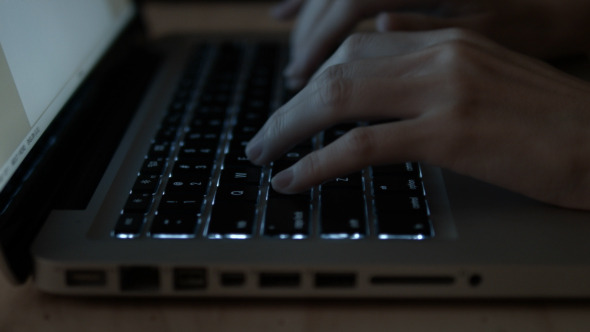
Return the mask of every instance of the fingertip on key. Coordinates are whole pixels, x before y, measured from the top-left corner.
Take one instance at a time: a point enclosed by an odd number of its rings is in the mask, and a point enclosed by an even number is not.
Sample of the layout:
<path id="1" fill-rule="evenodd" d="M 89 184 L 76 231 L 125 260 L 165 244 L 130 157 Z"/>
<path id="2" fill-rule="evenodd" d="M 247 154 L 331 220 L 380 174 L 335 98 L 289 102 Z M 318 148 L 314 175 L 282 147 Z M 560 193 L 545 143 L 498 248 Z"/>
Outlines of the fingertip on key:
<path id="1" fill-rule="evenodd" d="M 294 174 L 292 169 L 287 169 L 277 174 L 271 181 L 272 187 L 277 191 L 283 193 L 288 193 L 288 189 L 291 185 L 293 181 L 294 177 Z"/>

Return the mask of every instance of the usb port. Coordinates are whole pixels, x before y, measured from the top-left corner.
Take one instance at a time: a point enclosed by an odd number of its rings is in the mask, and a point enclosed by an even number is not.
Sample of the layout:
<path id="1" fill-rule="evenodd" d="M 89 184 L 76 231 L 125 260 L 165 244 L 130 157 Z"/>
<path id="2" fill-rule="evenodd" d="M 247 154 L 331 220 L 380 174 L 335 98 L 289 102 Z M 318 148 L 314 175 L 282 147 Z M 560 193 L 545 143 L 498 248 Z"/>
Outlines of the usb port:
<path id="1" fill-rule="evenodd" d="M 300 286 L 301 281 L 301 277 L 299 273 L 261 273 L 259 277 L 260 277 L 259 282 L 260 287 L 265 288 L 295 288 Z"/>
<path id="2" fill-rule="evenodd" d="M 356 286 L 356 275 L 353 273 L 317 273 L 315 276 L 315 286 L 318 288 L 352 288 Z"/>
<path id="3" fill-rule="evenodd" d="M 71 270 L 66 272 L 66 283 L 68 286 L 79 287 L 97 287 L 106 285 L 106 272 L 101 270 Z"/>

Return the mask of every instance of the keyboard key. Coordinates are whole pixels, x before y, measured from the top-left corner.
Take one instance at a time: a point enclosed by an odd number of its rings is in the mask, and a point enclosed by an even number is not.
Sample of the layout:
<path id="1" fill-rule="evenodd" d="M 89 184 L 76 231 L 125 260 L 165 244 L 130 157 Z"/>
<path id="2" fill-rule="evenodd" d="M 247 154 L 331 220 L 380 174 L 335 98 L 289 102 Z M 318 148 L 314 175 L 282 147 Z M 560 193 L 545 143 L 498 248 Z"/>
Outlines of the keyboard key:
<path id="1" fill-rule="evenodd" d="M 412 195 L 418 196 L 422 196 L 423 192 L 422 181 L 418 178 L 413 178 L 393 176 L 381 176 L 374 178 L 374 186 L 375 196 L 385 196 L 398 195 L 401 193 L 408 193 Z"/>
<path id="2" fill-rule="evenodd" d="M 120 216 L 118 221 L 114 228 L 113 232 L 116 237 L 125 238 L 129 238 L 138 236 L 144 223 L 144 215 L 140 214 L 124 214 Z"/>
<path id="3" fill-rule="evenodd" d="M 356 173 L 346 176 L 342 176 L 328 181 L 322 184 L 322 188 L 330 190 L 334 189 L 338 189 L 356 190 L 360 192 L 363 188 L 362 175 L 361 173 Z"/>
<path id="4" fill-rule="evenodd" d="M 417 236 L 426 237 L 431 237 L 432 233 L 428 216 L 424 214 L 404 213 L 385 211 L 381 211 L 378 216 L 377 233 L 380 238 Z"/>
<path id="5" fill-rule="evenodd" d="M 190 146 L 194 146 L 200 144 L 209 144 L 206 146 L 215 146 L 218 144 L 221 134 L 217 131 L 206 130 L 208 131 L 196 131 L 190 130 L 192 131 L 187 132 L 184 138 L 184 145 Z"/>
<path id="6" fill-rule="evenodd" d="M 193 121 L 200 118 L 224 118 L 226 112 L 227 106 L 211 105 L 207 105 L 199 104 L 193 111 L 195 114 L 195 118 Z M 202 122 L 200 126 L 202 128 Z"/>
<path id="7" fill-rule="evenodd" d="M 222 113 L 218 115 L 216 114 L 208 114 L 197 114 L 190 122 L 190 128 L 196 132 L 208 130 L 215 129 L 214 131 L 221 132 L 224 122 L 224 117 Z"/>
<path id="8" fill-rule="evenodd" d="M 154 237 L 166 237 L 187 238 L 194 237 L 197 224 L 197 216 L 189 214 L 159 214 L 155 216 L 150 229 L 150 235 Z"/>
<path id="9" fill-rule="evenodd" d="M 255 204 L 240 203 L 233 201 L 227 201 L 217 200 L 213 206 L 209 228 L 206 235 L 211 238 L 226 238 L 243 239 L 251 237 L 254 231 Z"/>
<path id="10" fill-rule="evenodd" d="M 173 168 L 172 174 L 173 176 L 194 175 L 204 175 L 208 176 L 211 174 L 213 162 L 212 160 L 182 160 L 176 162 Z"/>
<path id="11" fill-rule="evenodd" d="M 169 155 L 171 150 L 171 146 L 170 142 L 166 141 L 156 141 L 158 142 L 154 142 L 150 147 L 150 149 L 148 152 L 148 158 L 153 159 L 165 158 Z"/>
<path id="12" fill-rule="evenodd" d="M 197 197 L 200 196 L 205 196 L 209 180 L 208 176 L 200 175 L 182 175 L 180 176 L 176 176 L 169 178 L 168 182 L 165 189 L 165 194 L 182 194 L 182 193 Z"/>
<path id="13" fill-rule="evenodd" d="M 375 182 L 375 204 L 377 216 L 377 233 L 380 238 L 394 238 L 398 237 L 407 238 L 418 237 L 423 238 L 432 236 L 427 206 L 423 193 L 422 183 L 416 178 L 392 177 L 385 177 L 385 182 L 382 178 Z M 414 171 L 406 167 L 406 170 Z"/>
<path id="14" fill-rule="evenodd" d="M 217 152 L 216 149 L 216 145 L 214 146 L 209 145 L 205 144 L 186 144 L 181 147 L 178 155 L 178 159 L 182 160 L 193 159 L 208 159 L 213 160 Z"/>
<path id="15" fill-rule="evenodd" d="M 216 199 L 227 201 L 233 201 L 231 200 L 240 201 L 249 201 L 253 204 L 257 201 L 259 192 L 259 187 L 253 185 L 233 184 L 229 184 L 219 188 L 216 195 Z"/>
<path id="16" fill-rule="evenodd" d="M 358 238 L 366 235 L 366 226 L 364 198 L 361 191 L 339 190 L 326 190 L 321 192 L 321 236 L 327 238 Z"/>
<path id="17" fill-rule="evenodd" d="M 201 194 L 196 193 L 192 195 L 182 194 L 169 194 L 163 195 L 159 204 L 158 208 L 158 212 L 178 212 L 180 211 L 185 214 L 189 214 L 196 215 L 200 213 L 202 206 L 204 198 Z"/>
<path id="18" fill-rule="evenodd" d="M 161 175 L 163 172 L 166 163 L 165 159 L 161 158 L 149 158 L 145 160 L 140 172 L 141 175 Z"/>
<path id="19" fill-rule="evenodd" d="M 253 166 L 243 150 L 240 152 L 231 152 L 226 155 L 224 163 L 230 167 L 249 167 Z"/>
<path id="20" fill-rule="evenodd" d="M 123 211 L 127 214 L 143 214 L 147 213 L 151 206 L 153 199 L 153 195 L 148 192 L 135 192 L 130 194 L 124 207 Z"/>
<path id="21" fill-rule="evenodd" d="M 259 167 L 228 167 L 223 170 L 221 177 L 220 184 L 223 185 L 240 183 L 241 184 L 252 184 L 257 185 L 260 183 L 261 175 L 261 171 Z"/>
<path id="22" fill-rule="evenodd" d="M 132 188 L 132 192 L 144 192 L 155 193 L 160 182 L 160 176 L 153 174 L 151 175 L 139 175 L 135 183 Z"/>
<path id="23" fill-rule="evenodd" d="M 264 235 L 273 237 L 292 238 L 306 238 L 309 234 L 310 201 L 304 197 L 275 198 L 268 199 L 267 210 L 264 225 Z"/>
<path id="24" fill-rule="evenodd" d="M 417 196 L 410 194 L 399 193 L 399 195 L 377 196 L 375 198 L 375 205 L 378 211 L 397 211 L 409 213 L 413 213 L 426 214 L 427 210 L 425 200 L 423 196 Z"/>

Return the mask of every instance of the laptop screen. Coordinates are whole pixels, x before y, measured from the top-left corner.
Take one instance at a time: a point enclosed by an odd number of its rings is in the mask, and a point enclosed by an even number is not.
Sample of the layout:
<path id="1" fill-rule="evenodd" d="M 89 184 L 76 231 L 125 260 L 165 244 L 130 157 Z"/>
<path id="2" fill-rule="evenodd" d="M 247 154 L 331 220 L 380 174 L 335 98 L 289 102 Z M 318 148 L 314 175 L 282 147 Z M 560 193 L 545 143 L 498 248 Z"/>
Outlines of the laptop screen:
<path id="1" fill-rule="evenodd" d="M 132 17 L 134 8 L 131 0 L 90 0 L 86 1 L 72 0 L 37 1 L 8 0 L 0 2 L 0 193 L 33 146 L 123 27 Z"/>

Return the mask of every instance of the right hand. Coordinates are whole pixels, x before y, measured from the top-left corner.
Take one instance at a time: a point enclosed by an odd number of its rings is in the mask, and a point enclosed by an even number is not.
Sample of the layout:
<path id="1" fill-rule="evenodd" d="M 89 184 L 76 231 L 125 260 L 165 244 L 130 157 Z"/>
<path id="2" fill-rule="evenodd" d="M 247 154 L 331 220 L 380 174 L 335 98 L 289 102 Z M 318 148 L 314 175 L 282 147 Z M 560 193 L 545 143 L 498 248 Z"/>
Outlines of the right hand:
<path id="1" fill-rule="evenodd" d="M 350 37 L 303 90 L 274 113 L 246 148 L 246 155 L 254 164 L 265 165 L 279 158 L 294 146 L 319 132 L 339 123 L 377 120 L 376 124 L 355 128 L 330 144 L 307 155 L 292 166 L 273 177 L 272 184 L 276 191 L 287 194 L 301 192 L 330 179 L 352 173 L 370 165 L 394 164 L 410 160 L 432 164 L 506 188 L 544 202 L 566 207 L 590 210 L 590 83 L 571 77 L 540 61 L 506 49 L 473 32 L 455 29 L 445 29 L 429 32 L 367 34 Z"/>

